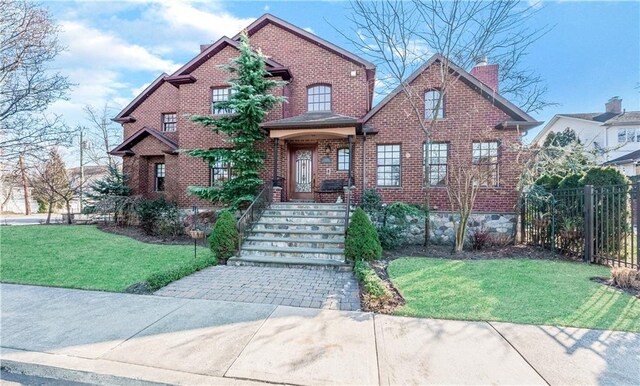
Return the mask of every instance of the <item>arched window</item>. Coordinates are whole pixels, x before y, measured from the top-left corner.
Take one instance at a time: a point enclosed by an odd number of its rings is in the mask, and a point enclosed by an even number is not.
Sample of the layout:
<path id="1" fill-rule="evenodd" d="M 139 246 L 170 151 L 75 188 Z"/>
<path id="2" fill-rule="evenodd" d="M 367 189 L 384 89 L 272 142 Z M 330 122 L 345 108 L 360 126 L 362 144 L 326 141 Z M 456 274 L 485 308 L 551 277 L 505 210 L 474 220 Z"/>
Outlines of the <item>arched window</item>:
<path id="1" fill-rule="evenodd" d="M 331 85 L 315 85 L 309 87 L 307 91 L 308 112 L 325 111 L 331 111 Z"/>
<path id="2" fill-rule="evenodd" d="M 445 117 L 444 99 L 440 90 L 430 90 L 425 93 L 425 118 L 430 119 L 436 118 L 437 119 L 441 119 Z"/>

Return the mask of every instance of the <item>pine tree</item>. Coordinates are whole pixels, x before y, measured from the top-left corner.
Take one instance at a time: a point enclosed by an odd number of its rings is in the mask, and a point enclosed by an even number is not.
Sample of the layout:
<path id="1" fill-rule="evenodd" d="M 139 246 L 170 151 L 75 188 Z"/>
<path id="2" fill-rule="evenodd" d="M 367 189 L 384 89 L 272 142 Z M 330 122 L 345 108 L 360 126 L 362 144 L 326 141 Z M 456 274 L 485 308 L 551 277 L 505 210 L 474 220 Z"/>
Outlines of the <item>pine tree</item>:
<path id="1" fill-rule="evenodd" d="M 227 134 L 226 142 L 234 147 L 226 149 L 196 149 L 184 151 L 189 155 L 202 159 L 211 166 L 218 162 L 231 165 L 233 172 L 230 178 L 222 183 L 222 187 L 189 187 L 188 192 L 202 199 L 214 202 L 220 202 L 236 209 L 253 200 L 258 189 L 263 183 L 260 177 L 260 171 L 264 164 L 266 154 L 256 148 L 255 144 L 264 141 L 265 134 L 260 125 L 269 111 L 277 104 L 284 102 L 285 98 L 272 95 L 268 92 L 272 87 L 282 86 L 287 83 L 266 78 L 269 74 L 265 68 L 266 57 L 258 50 L 252 50 L 247 33 L 244 30 L 240 37 L 240 56 L 232 60 L 230 65 L 222 66 L 235 77 L 229 81 L 231 93 L 227 101 L 217 103 L 216 108 L 232 111 L 233 113 L 217 117 L 207 116 L 192 116 L 191 120 L 212 129 L 216 133 Z"/>

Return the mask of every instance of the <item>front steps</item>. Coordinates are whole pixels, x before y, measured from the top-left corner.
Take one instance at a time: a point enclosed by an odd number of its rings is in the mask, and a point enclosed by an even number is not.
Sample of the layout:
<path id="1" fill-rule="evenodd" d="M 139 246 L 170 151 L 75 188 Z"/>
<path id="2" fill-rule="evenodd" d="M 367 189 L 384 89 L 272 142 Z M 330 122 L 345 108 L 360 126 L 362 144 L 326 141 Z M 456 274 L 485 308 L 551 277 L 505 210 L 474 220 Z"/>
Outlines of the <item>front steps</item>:
<path id="1" fill-rule="evenodd" d="M 270 206 L 253 226 L 245 239 L 241 249 L 240 255 L 229 259 L 229 264 L 240 265 L 265 265 L 288 266 L 345 270 L 351 270 L 350 265 L 345 263 L 344 252 L 345 212 L 346 208 L 344 204 L 286 203 L 277 203 Z"/>

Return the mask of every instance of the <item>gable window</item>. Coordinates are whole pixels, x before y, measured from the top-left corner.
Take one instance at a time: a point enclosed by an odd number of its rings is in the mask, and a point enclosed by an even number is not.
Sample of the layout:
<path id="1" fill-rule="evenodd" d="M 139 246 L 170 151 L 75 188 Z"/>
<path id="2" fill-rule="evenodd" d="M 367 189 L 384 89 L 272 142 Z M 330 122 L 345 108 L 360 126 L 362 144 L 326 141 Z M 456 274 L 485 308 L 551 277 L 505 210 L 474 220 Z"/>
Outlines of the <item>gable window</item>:
<path id="1" fill-rule="evenodd" d="M 233 177 L 233 173 L 231 164 L 220 161 L 218 161 L 210 166 L 210 186 L 215 187 L 220 187 L 227 181 Z"/>
<path id="2" fill-rule="evenodd" d="M 499 145 L 498 142 L 473 142 L 473 164 L 479 166 L 482 177 L 481 185 L 485 186 L 498 186 L 499 177 L 498 170 L 498 149 Z"/>
<path id="3" fill-rule="evenodd" d="M 446 183 L 449 143 L 423 143 L 423 185 L 430 184 L 430 186 L 439 186 L 447 184 Z M 427 174 L 427 159 L 429 166 L 429 170 Z"/>
<path id="4" fill-rule="evenodd" d="M 430 90 L 425 93 L 425 119 L 441 119 L 445 117 L 444 99 L 440 90 Z"/>
<path id="5" fill-rule="evenodd" d="M 224 88 L 212 88 L 212 98 L 211 113 L 214 115 L 232 114 L 234 112 L 233 109 L 216 107 L 219 102 L 228 101 L 231 94 L 235 92 L 229 87 Z"/>
<path id="6" fill-rule="evenodd" d="M 308 108 L 308 112 L 323 111 L 331 111 L 331 86 L 327 85 L 316 85 L 308 88 L 307 93 Z"/>
<path id="7" fill-rule="evenodd" d="M 347 171 L 349 170 L 350 162 L 350 158 L 349 149 L 347 148 L 337 149 L 337 170 L 340 171 Z"/>
<path id="8" fill-rule="evenodd" d="M 163 163 L 156 163 L 155 166 L 155 191 L 161 192 L 165 190 L 165 164 Z"/>
<path id="9" fill-rule="evenodd" d="M 177 114 L 175 113 L 165 113 L 163 114 L 162 115 L 162 130 L 166 132 L 171 132 L 176 131 L 177 123 Z"/>
<path id="10" fill-rule="evenodd" d="M 377 145 L 377 185 L 383 187 L 396 187 L 400 186 L 401 180 L 401 157 L 400 144 L 394 144 L 390 145 Z"/>
<path id="11" fill-rule="evenodd" d="M 622 128 L 618 129 L 618 143 L 636 142 L 640 142 L 640 128 Z"/>

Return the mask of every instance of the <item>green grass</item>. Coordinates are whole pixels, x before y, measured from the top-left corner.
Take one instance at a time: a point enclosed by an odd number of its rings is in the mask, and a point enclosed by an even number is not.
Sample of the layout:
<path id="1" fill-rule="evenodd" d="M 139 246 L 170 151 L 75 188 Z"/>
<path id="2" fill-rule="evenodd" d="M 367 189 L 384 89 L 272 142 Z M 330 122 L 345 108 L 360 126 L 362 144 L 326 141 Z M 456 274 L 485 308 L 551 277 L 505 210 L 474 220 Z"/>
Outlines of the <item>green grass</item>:
<path id="1" fill-rule="evenodd" d="M 389 263 L 388 271 L 392 281 L 406 299 L 406 305 L 397 310 L 398 315 L 449 319 L 503 321 L 519 323 L 555 325 L 640 332 L 640 300 L 629 295 L 589 280 L 593 276 L 610 277 L 609 268 L 578 263 L 542 260 L 488 260 L 468 261 L 421 258 L 404 258 Z"/>
<path id="2" fill-rule="evenodd" d="M 111 291 L 120 292 L 133 284 L 145 281 L 151 276 L 156 276 L 168 272 L 184 272 L 202 265 L 202 260 L 215 261 L 209 249 L 201 247 L 197 250 L 199 265 L 194 262 L 193 246 L 179 245 L 160 245 L 143 243 L 128 237 L 116 235 L 100 231 L 94 226 L 16 226 L 0 228 L 0 281 L 4 282 Z"/>

